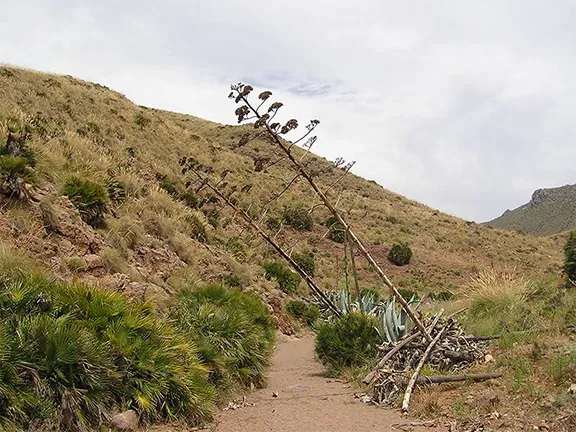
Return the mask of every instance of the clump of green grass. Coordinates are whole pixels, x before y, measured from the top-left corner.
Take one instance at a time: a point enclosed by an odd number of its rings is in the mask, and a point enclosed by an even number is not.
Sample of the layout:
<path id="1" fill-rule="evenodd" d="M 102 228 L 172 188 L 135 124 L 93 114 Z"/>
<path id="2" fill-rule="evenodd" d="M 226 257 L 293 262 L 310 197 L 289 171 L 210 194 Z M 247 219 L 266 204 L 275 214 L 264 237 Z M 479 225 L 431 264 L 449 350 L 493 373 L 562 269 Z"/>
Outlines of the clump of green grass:
<path id="1" fill-rule="evenodd" d="M 521 330 L 529 330 L 540 321 L 538 309 L 528 303 L 535 290 L 535 286 L 533 282 L 525 278 L 508 273 L 491 270 L 480 271 L 477 276 L 473 278 L 467 286 L 463 296 L 469 307 L 468 314 L 468 324 L 477 334 L 488 333 L 496 333 Z"/>
<path id="2" fill-rule="evenodd" d="M 320 311 L 317 305 L 304 302 L 300 300 L 290 300 L 286 305 L 286 310 L 288 314 L 297 320 L 302 322 L 311 327 L 316 323 L 320 316 Z"/>
<path id="3" fill-rule="evenodd" d="M 131 304 L 123 295 L 79 285 L 60 284 L 41 277 L 26 277 L 18 276 L 0 279 L 0 406 L 0 424 L 6 429 L 25 430 L 33 423 L 51 425 L 58 431 L 78 431 L 101 425 L 112 411 L 131 408 L 139 413 L 141 421 L 148 423 L 161 420 L 180 420 L 192 424 L 198 424 L 210 419 L 214 390 L 208 380 L 206 367 L 202 364 L 194 347 L 176 333 L 166 320 L 161 319 L 148 304 Z"/>
<path id="4" fill-rule="evenodd" d="M 264 276 L 268 279 L 275 279 L 278 284 L 278 286 L 284 293 L 290 294 L 297 291 L 301 280 L 300 276 L 286 266 L 279 262 L 270 262 L 272 263 L 267 263 L 263 266 L 266 272 Z"/>
<path id="5" fill-rule="evenodd" d="M 208 285 L 197 288 L 185 288 L 179 292 L 173 310 L 173 315 L 179 328 L 197 347 L 204 364 L 209 367 L 211 381 L 221 390 L 225 392 L 236 385 L 261 387 L 265 384 L 264 370 L 270 358 L 275 337 L 273 321 L 266 307 L 255 295 L 226 287 L 222 285 Z"/>

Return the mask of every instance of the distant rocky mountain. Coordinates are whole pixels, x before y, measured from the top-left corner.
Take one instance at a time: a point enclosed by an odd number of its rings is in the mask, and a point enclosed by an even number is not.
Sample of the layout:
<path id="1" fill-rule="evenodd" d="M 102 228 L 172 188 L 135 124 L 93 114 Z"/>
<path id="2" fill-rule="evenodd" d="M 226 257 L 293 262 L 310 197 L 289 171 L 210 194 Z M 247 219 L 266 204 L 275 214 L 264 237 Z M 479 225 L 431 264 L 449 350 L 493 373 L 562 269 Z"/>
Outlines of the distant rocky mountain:
<path id="1" fill-rule="evenodd" d="M 539 189 L 534 192 L 529 202 L 513 210 L 507 210 L 499 217 L 484 224 L 497 228 L 516 230 L 539 236 L 546 236 L 562 232 L 576 228 L 576 184 L 547 189 Z"/>

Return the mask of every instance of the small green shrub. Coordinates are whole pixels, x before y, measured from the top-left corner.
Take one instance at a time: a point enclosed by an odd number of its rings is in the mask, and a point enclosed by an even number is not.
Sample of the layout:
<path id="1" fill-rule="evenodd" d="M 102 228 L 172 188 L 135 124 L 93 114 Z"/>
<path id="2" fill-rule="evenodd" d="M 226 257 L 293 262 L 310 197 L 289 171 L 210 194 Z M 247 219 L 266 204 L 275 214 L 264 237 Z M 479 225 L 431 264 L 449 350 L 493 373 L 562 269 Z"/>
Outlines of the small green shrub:
<path id="1" fill-rule="evenodd" d="M 313 304 L 310 304 L 300 300 L 290 300 L 286 306 L 286 310 L 288 314 L 297 320 L 303 322 L 309 326 L 313 326 L 320 317 L 320 311 L 317 305 Z"/>
<path id="2" fill-rule="evenodd" d="M 568 281 L 568 286 L 573 286 L 573 284 L 576 284 L 576 231 L 573 231 L 570 236 L 565 246 L 564 251 L 565 255 L 564 264 L 564 273 Z"/>
<path id="3" fill-rule="evenodd" d="M 281 263 L 276 262 L 265 263 L 263 267 L 266 271 L 265 276 L 267 280 L 275 279 L 280 289 L 284 292 L 288 294 L 296 292 L 301 281 L 300 276 L 295 273 L 290 269 Z"/>
<path id="4" fill-rule="evenodd" d="M 127 197 L 126 187 L 125 183 L 119 180 L 112 180 L 108 182 L 107 188 L 108 196 L 110 201 L 117 204 L 125 202 Z"/>
<path id="5" fill-rule="evenodd" d="M 392 247 L 388 255 L 388 260 L 392 263 L 398 266 L 403 266 L 409 264 L 412 257 L 412 251 L 408 245 L 404 243 L 395 243 Z"/>
<path id="6" fill-rule="evenodd" d="M 241 278 L 234 274 L 230 274 L 225 276 L 224 276 L 222 280 L 223 284 L 229 287 L 234 288 L 239 288 L 243 286 L 243 283 Z"/>
<path id="7" fill-rule="evenodd" d="M 419 298 L 418 294 L 414 291 L 406 289 L 398 289 L 399 292 L 402 297 L 408 302 L 411 300 L 415 300 L 419 299 Z"/>
<path id="8" fill-rule="evenodd" d="M 290 226 L 299 231 L 311 231 L 313 226 L 313 220 L 310 214 L 305 208 L 301 207 L 296 207 L 294 208 L 285 208 L 282 216 L 283 220 L 286 225 Z"/>
<path id="9" fill-rule="evenodd" d="M 105 215 L 107 211 L 108 195 L 106 189 L 99 184 L 85 179 L 81 179 L 77 177 L 70 177 L 65 184 L 62 191 L 63 195 L 68 196 L 79 212 L 82 218 L 86 223 L 95 228 L 100 228 L 105 227 Z"/>
<path id="10" fill-rule="evenodd" d="M 331 322 L 324 323 L 320 325 L 317 332 L 315 349 L 320 361 L 332 371 L 338 371 L 346 367 L 362 366 L 368 364 L 372 364 L 377 354 L 377 348 L 381 341 L 377 330 L 378 322 L 374 317 L 357 313 L 349 313 Z"/>
<path id="11" fill-rule="evenodd" d="M 246 252 L 244 246 L 244 244 L 240 238 L 235 236 L 229 238 L 226 242 L 226 249 L 230 252 L 237 258 L 242 259 L 240 260 L 246 259 Z"/>
<path id="12" fill-rule="evenodd" d="M 555 354 L 548 360 L 546 370 L 557 386 L 569 386 L 576 378 L 576 351 L 569 353 L 559 353 Z"/>
<path id="13" fill-rule="evenodd" d="M 270 358 L 275 335 L 273 321 L 266 307 L 259 298 L 252 294 L 232 289 L 219 285 L 209 285 L 199 288 L 185 288 L 179 292 L 173 313 L 179 327 L 197 347 L 204 364 L 209 367 L 211 380 L 220 388 L 226 389 L 238 384 L 245 386 L 255 385 L 261 387 L 264 383 L 264 369 Z"/>
<path id="14" fill-rule="evenodd" d="M 208 234 L 206 228 L 200 218 L 195 215 L 186 215 L 186 219 L 191 229 L 191 237 L 199 242 L 204 243 L 208 241 Z"/>
<path id="15" fill-rule="evenodd" d="M 269 230 L 274 231 L 280 230 L 281 222 L 277 217 L 272 216 L 267 219 L 266 224 Z"/>
<path id="16" fill-rule="evenodd" d="M 146 126 L 150 125 L 151 120 L 143 114 L 139 112 L 135 115 L 134 120 L 135 124 L 139 126 L 142 131 Z"/>
<path id="17" fill-rule="evenodd" d="M 26 184 L 34 184 L 36 179 L 35 173 L 29 164 L 27 159 L 23 157 L 7 156 L 0 156 L 0 193 L 8 196 L 12 198 L 19 198 L 26 193 Z"/>
<path id="18" fill-rule="evenodd" d="M 161 174 L 157 172 L 155 176 L 158 183 L 159 187 L 167 193 L 173 197 L 179 197 L 180 193 L 179 183 L 177 181 L 170 178 L 166 175 Z"/>
<path id="19" fill-rule="evenodd" d="M 199 200 L 197 196 L 192 189 L 187 189 L 179 195 L 180 200 L 186 204 L 189 208 L 196 209 L 199 207 Z"/>
<path id="20" fill-rule="evenodd" d="M 314 255 L 310 253 L 296 253 L 292 255 L 293 262 L 294 260 L 298 266 L 303 270 L 311 277 L 313 277 L 315 273 L 315 264 Z"/>
<path id="21" fill-rule="evenodd" d="M 329 230 L 328 237 L 333 241 L 341 244 L 345 242 L 346 234 L 344 228 L 337 220 L 333 215 L 326 220 L 326 226 Z"/>

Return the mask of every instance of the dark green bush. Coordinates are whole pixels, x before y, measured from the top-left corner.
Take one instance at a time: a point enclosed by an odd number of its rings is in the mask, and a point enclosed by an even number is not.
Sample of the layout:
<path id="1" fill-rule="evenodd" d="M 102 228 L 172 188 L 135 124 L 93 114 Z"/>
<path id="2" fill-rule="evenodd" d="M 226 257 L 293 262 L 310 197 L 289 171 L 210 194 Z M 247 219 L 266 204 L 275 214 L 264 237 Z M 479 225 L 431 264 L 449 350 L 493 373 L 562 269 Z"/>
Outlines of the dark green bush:
<path id="1" fill-rule="evenodd" d="M 227 389 L 238 383 L 248 387 L 252 384 L 261 387 L 264 383 L 264 369 L 270 358 L 275 335 L 273 321 L 266 307 L 255 295 L 219 285 L 209 285 L 197 289 L 187 288 L 180 291 L 173 312 L 179 327 L 197 347 L 203 361 L 210 369 L 211 380 L 220 388 Z"/>
<path id="2" fill-rule="evenodd" d="M 189 208 L 196 209 L 199 207 L 199 200 L 197 196 L 192 189 L 187 189 L 179 195 L 180 200 L 184 202 Z"/>
<path id="3" fill-rule="evenodd" d="M 341 243 L 341 244 L 345 242 L 346 234 L 344 228 L 337 220 L 333 215 L 326 220 L 326 226 L 329 230 L 328 237 L 333 241 L 337 243 Z"/>
<path id="4" fill-rule="evenodd" d="M 26 193 L 26 184 L 34 184 L 36 180 L 35 173 L 33 169 L 36 164 L 36 157 L 34 152 L 26 145 L 26 141 L 31 137 L 31 128 L 27 125 L 12 119 L 7 122 L 9 132 L 5 144 L 0 146 L 0 193 L 8 196 L 12 198 L 19 198 Z"/>
<path id="5" fill-rule="evenodd" d="M 280 230 L 281 222 L 277 217 L 272 216 L 268 218 L 266 223 L 269 230 L 274 231 Z"/>
<path id="6" fill-rule="evenodd" d="M 229 287 L 236 288 L 242 287 L 243 285 L 241 278 L 236 275 L 232 274 L 231 274 L 224 276 L 222 279 L 223 284 Z"/>
<path id="7" fill-rule="evenodd" d="M 568 281 L 568 286 L 573 286 L 573 284 L 576 284 L 576 231 L 573 231 L 570 236 L 565 246 L 564 251 L 565 255 L 564 266 L 564 273 Z"/>
<path id="8" fill-rule="evenodd" d="M 378 323 L 374 317 L 357 313 L 349 313 L 333 321 L 321 324 L 317 330 L 316 343 L 316 353 L 321 362 L 333 372 L 340 370 L 345 367 L 360 366 L 373 363 L 377 354 L 377 348 L 381 341 L 377 331 Z"/>
<path id="9" fill-rule="evenodd" d="M 142 131 L 146 126 L 148 126 L 151 121 L 150 119 L 140 112 L 135 115 L 134 120 L 135 124 L 139 126 Z"/>
<path id="10" fill-rule="evenodd" d="M 296 292 L 301 281 L 300 276 L 281 263 L 277 262 L 270 262 L 272 263 L 267 263 L 263 266 L 266 272 L 265 276 L 268 280 L 275 279 L 280 289 L 284 292 L 289 294 Z"/>
<path id="11" fill-rule="evenodd" d="M 92 181 L 76 177 L 72 177 L 67 180 L 62 191 L 63 195 L 68 196 L 79 212 L 82 218 L 86 223 L 95 228 L 100 228 L 105 227 L 105 214 L 107 211 L 108 195 L 106 189 L 101 185 Z"/>
<path id="12" fill-rule="evenodd" d="M 180 193 L 179 183 L 177 181 L 170 178 L 166 175 L 158 173 L 157 172 L 155 176 L 158 183 L 159 187 L 165 191 L 165 192 L 174 197 L 177 198 L 179 197 Z"/>
<path id="13" fill-rule="evenodd" d="M 0 156 L 0 193 L 1 193 L 12 198 L 19 198 L 26 193 L 25 185 L 34 183 L 36 179 L 35 173 L 29 165 L 28 161 L 25 157 L 5 156 Z"/>
<path id="14" fill-rule="evenodd" d="M 404 243 L 398 243 L 393 245 L 388 255 L 388 260 L 392 263 L 398 266 L 403 266 L 409 264 L 412 257 L 412 251 L 408 245 Z"/>
<path id="15" fill-rule="evenodd" d="M 125 183 L 119 180 L 110 180 L 107 186 L 108 196 L 111 202 L 116 203 L 121 203 L 125 202 L 126 198 L 127 198 L 126 187 Z"/>
<path id="16" fill-rule="evenodd" d="M 286 225 L 290 226 L 299 231 L 311 231 L 313 227 L 313 220 L 306 208 L 300 207 L 296 207 L 292 208 L 288 207 L 285 208 L 282 216 L 283 220 Z"/>
<path id="17" fill-rule="evenodd" d="M 204 243 L 208 241 L 208 234 L 205 227 L 203 222 L 197 216 L 193 215 L 186 215 L 186 219 L 191 229 L 191 237 L 200 242 Z"/>
<path id="18" fill-rule="evenodd" d="M 215 392 L 194 347 L 175 332 L 166 320 L 161 319 L 148 305 L 133 304 L 120 294 L 81 286 L 55 283 L 41 278 L 12 277 L 0 279 L 0 425 L 7 430 L 27 430 L 32 423 L 52 426 L 53 431 L 76 431 L 98 427 L 110 412 L 131 408 L 137 411 L 144 422 L 164 420 L 181 420 L 191 424 L 197 424 L 210 419 Z"/>
<path id="19" fill-rule="evenodd" d="M 292 255 L 292 258 L 300 268 L 306 272 L 309 276 L 313 277 L 315 273 L 315 264 L 314 255 L 310 253 L 296 253 Z"/>
<path id="20" fill-rule="evenodd" d="M 408 302 L 413 299 L 415 300 L 419 299 L 419 298 L 418 294 L 414 291 L 406 289 L 399 288 L 398 290 L 401 296 Z"/>
<path id="21" fill-rule="evenodd" d="M 300 300 L 290 300 L 286 306 L 286 310 L 288 314 L 297 320 L 303 322 L 309 326 L 313 326 L 316 322 L 320 316 L 320 311 L 317 305 L 313 304 L 310 304 Z"/>

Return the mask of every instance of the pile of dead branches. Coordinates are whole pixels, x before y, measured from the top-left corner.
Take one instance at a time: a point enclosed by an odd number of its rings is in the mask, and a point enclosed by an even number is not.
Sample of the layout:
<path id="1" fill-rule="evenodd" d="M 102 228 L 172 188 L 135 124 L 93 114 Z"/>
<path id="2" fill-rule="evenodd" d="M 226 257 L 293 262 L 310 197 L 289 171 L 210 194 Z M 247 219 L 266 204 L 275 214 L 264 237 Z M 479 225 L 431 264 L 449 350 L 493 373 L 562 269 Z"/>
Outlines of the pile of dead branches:
<path id="1" fill-rule="evenodd" d="M 438 383 L 464 381 L 480 381 L 500 377 L 500 374 L 466 374 L 461 372 L 477 363 L 486 361 L 485 343 L 471 336 L 467 336 L 457 322 L 451 317 L 443 319 L 440 314 L 423 322 L 432 341 L 427 340 L 418 329 L 414 328 L 396 343 L 386 345 L 381 347 L 381 355 L 378 363 L 371 373 L 366 376 L 363 383 L 370 386 L 372 393 L 372 402 L 379 405 L 394 403 L 404 393 L 402 408 L 407 411 L 412 392 L 416 384 L 423 385 Z M 426 376 L 420 374 L 425 365 L 431 369 L 445 374 Z"/>

